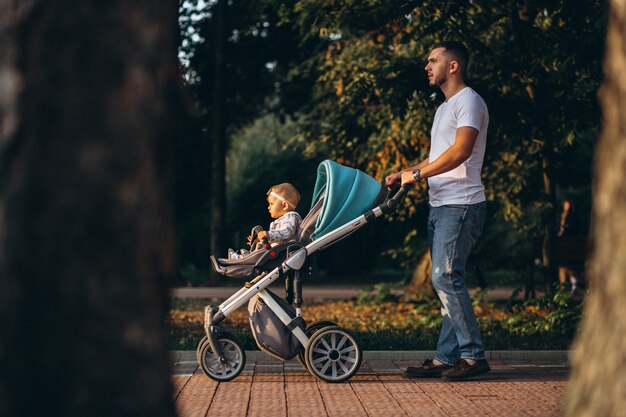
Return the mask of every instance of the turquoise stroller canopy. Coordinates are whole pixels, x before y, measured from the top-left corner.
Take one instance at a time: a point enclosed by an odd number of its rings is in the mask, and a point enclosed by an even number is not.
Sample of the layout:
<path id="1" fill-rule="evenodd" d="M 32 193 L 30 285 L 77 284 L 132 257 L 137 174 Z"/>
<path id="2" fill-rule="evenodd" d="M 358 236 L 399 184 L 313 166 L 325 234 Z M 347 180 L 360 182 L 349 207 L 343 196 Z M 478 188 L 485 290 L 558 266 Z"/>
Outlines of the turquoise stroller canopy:
<path id="1" fill-rule="evenodd" d="M 312 207 L 325 192 L 323 206 L 315 224 L 315 230 L 310 239 L 314 240 L 354 219 L 368 211 L 386 195 L 386 191 L 383 185 L 373 178 L 359 170 L 341 165 L 331 160 L 326 160 L 319 164 L 313 196 Z"/>

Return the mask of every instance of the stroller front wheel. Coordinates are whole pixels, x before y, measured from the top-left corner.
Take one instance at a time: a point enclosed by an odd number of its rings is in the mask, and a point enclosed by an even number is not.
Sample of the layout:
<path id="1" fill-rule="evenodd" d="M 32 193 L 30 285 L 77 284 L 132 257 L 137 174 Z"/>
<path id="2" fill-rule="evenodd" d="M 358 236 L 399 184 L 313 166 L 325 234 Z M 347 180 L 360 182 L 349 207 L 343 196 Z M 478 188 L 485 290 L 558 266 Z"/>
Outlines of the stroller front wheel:
<path id="1" fill-rule="evenodd" d="M 359 370 L 362 359 L 362 352 L 358 342 L 350 332 L 343 328 L 338 326 L 328 326 L 317 331 L 313 334 L 305 351 L 305 358 L 306 364 L 310 372 L 318 379 L 327 382 L 336 383 L 345 381 L 352 377 Z"/>
<path id="2" fill-rule="evenodd" d="M 198 362 L 203 372 L 210 378 L 219 382 L 224 382 L 229 381 L 237 377 L 242 371 L 245 365 L 246 358 L 244 350 L 241 347 L 231 336 L 224 335 L 219 338 L 218 341 L 226 359 L 222 364 L 214 355 L 208 341 L 201 342 L 198 349 Z"/>
<path id="3" fill-rule="evenodd" d="M 204 344 L 207 344 L 208 342 L 207 336 L 205 334 L 199 342 L 197 346 L 196 353 L 196 358 L 199 365 L 201 361 L 201 352 Z"/>

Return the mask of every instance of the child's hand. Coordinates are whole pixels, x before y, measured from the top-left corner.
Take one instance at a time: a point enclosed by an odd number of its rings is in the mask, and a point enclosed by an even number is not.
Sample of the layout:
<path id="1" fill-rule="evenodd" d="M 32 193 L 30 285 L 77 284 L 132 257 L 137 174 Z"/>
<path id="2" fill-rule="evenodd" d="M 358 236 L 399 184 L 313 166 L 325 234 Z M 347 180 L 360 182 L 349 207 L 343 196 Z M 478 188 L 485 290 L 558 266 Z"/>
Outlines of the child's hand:
<path id="1" fill-rule="evenodd" d="M 259 241 L 265 239 L 269 240 L 269 233 L 266 231 L 262 231 L 257 234 L 257 237 Z"/>

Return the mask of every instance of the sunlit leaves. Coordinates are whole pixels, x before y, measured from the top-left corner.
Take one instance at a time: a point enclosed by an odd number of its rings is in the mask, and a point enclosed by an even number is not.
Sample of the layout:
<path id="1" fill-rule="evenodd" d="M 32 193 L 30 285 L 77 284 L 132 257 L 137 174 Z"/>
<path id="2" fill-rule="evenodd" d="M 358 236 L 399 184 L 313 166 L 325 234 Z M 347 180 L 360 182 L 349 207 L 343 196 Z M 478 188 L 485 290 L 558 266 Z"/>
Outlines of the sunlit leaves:
<path id="1" fill-rule="evenodd" d="M 552 299 L 540 299 L 510 306 L 493 304 L 478 298 L 474 299 L 474 309 L 483 337 L 488 339 L 491 347 L 499 346 L 520 348 L 532 343 L 533 338 L 538 340 L 537 345 L 544 338 L 562 348 L 567 348 L 576 330 L 581 314 L 580 304 L 573 304 L 568 294 L 558 294 Z M 386 301 L 372 304 L 360 304 L 353 301 L 331 301 L 320 304 L 307 304 L 303 310 L 307 322 L 322 320 L 334 321 L 366 338 L 365 342 L 368 347 L 371 339 L 390 338 L 390 342 L 406 335 L 422 332 L 437 333 L 441 325 L 441 317 L 439 301 L 434 300 L 429 302 L 415 303 Z M 178 301 L 176 307 L 170 311 L 167 320 L 171 330 L 171 338 L 183 344 L 191 339 L 196 343 L 202 336 L 203 312 L 201 302 L 184 302 Z M 243 308 L 232 313 L 224 324 L 236 334 L 249 336 L 249 323 L 247 310 Z M 510 335 L 519 335 L 521 339 L 511 340 Z M 502 345 L 499 339 L 509 339 Z"/>
<path id="2" fill-rule="evenodd" d="M 234 50 L 242 46 L 243 40 L 251 42 L 245 51 L 263 50 L 252 33 L 289 27 L 298 37 L 297 58 L 286 64 L 280 56 L 271 58 L 277 65 L 269 78 L 275 87 L 265 89 L 281 97 L 274 104 L 280 111 L 296 115 L 298 128 L 291 140 L 305 155 L 331 158 L 366 171 L 381 180 L 388 174 L 427 158 L 431 123 L 442 96 L 431 97 L 434 90 L 427 86 L 424 69 L 425 60 L 433 43 L 447 39 L 460 40 L 467 44 L 471 52 L 467 81 L 487 102 L 490 112 L 490 124 L 483 178 L 494 221 L 505 221 L 527 241 L 542 233 L 546 226 L 545 211 L 549 210 L 542 182 L 544 156 L 553 150 L 557 185 L 583 188 L 591 183 L 587 171 L 600 117 L 596 94 L 602 76 L 600 62 L 603 50 L 605 2 L 598 0 L 515 1 L 453 0 L 445 2 L 362 0 L 309 0 L 274 2 L 264 0 L 259 2 L 232 2 L 240 13 L 246 13 L 237 28 L 241 37 Z M 241 108 L 249 102 L 263 103 L 251 97 L 263 80 L 245 84 L 248 88 L 232 92 L 234 115 L 242 114 Z M 197 67 L 189 69 L 188 76 L 207 82 L 198 86 L 198 95 L 206 94 L 210 73 L 200 71 L 210 63 L 193 54 Z M 416 205 L 425 200 L 424 188 L 412 191 L 413 204 L 404 207 L 398 217 L 405 220 L 416 214 Z M 200 26 L 192 23 L 202 14 L 189 8 L 183 28 Z M 186 38 L 186 48 L 195 55 L 199 45 Z M 248 74 L 250 81 L 255 81 L 254 74 L 267 74 L 264 65 Z M 265 7 L 272 11 L 272 20 L 259 11 Z M 414 256 L 414 248 L 404 248 L 403 255 Z M 243 64 L 249 65 L 249 56 L 242 52 Z M 565 161 L 565 154 L 576 156 L 574 161 Z M 411 238 L 405 245 L 415 245 L 417 238 Z"/>

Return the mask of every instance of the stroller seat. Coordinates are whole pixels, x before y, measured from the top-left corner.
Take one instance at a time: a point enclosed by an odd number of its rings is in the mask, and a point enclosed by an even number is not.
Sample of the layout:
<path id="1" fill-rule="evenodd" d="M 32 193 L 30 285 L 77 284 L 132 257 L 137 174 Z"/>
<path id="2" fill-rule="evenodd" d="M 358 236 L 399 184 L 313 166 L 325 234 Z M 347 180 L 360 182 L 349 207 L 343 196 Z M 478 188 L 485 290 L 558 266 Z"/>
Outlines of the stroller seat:
<path id="1" fill-rule="evenodd" d="M 323 204 L 325 193 L 322 193 L 318 199 L 302 222 L 299 227 L 294 241 L 283 243 L 272 247 L 268 249 L 259 249 L 251 252 L 240 258 L 236 259 L 220 258 L 210 257 L 214 270 L 222 275 L 233 278 L 249 278 L 257 275 L 261 273 L 270 271 L 281 264 L 287 257 L 288 249 L 294 250 L 306 246 L 311 240 L 311 236 L 315 229 L 315 225 Z"/>
<path id="2" fill-rule="evenodd" d="M 288 242 L 266 249 L 258 249 L 238 259 L 216 258 L 213 255 L 210 257 L 212 265 L 216 272 L 231 278 L 247 278 L 258 275 L 261 273 L 270 271 L 278 266 L 285 260 L 288 248 L 293 246 L 302 247 L 298 242 Z"/>

